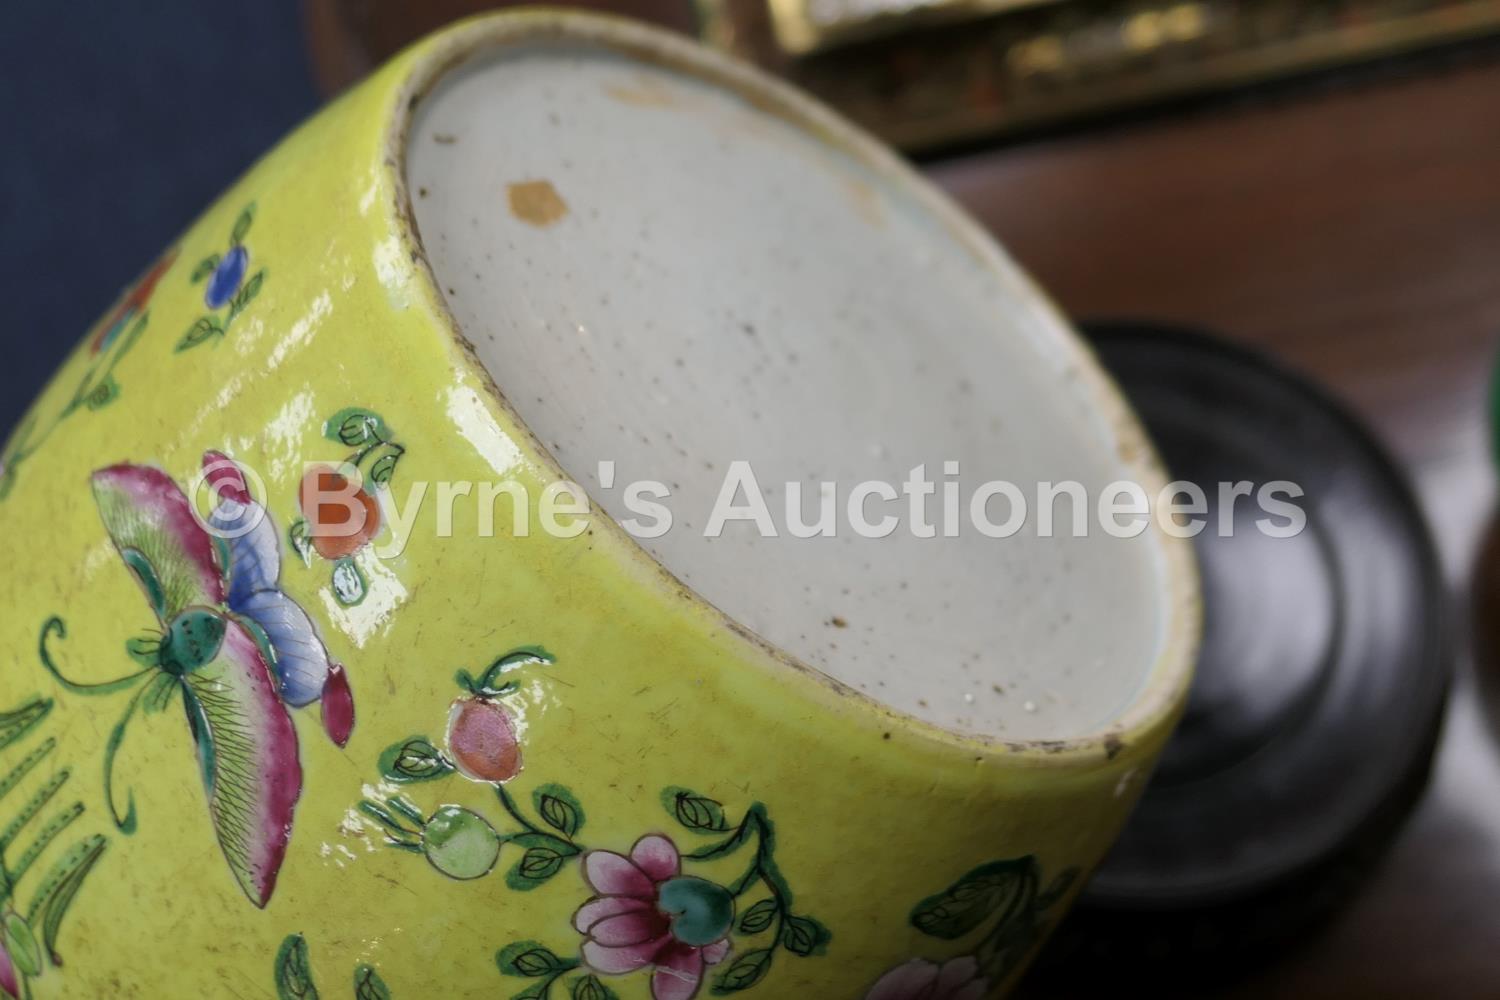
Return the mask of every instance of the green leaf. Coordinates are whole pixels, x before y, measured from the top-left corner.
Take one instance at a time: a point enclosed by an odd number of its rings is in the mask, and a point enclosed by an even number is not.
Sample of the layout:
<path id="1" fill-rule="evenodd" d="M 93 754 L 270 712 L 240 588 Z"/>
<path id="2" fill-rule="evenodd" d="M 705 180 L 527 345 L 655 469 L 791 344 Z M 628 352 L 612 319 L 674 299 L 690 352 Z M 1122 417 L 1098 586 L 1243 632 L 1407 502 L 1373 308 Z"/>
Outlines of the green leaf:
<path id="1" fill-rule="evenodd" d="M 103 836 L 93 835 L 75 844 L 54 865 L 34 895 L 26 918 L 34 929 L 41 918 L 42 943 L 53 966 L 61 966 L 62 960 L 56 946 L 62 921 L 73 899 L 85 879 L 104 852 L 107 842 Z"/>
<path id="2" fill-rule="evenodd" d="M 22 758 L 0 781 L 0 798 L 4 798 L 20 786 L 21 782 L 48 754 L 57 749 L 57 738 L 49 736 Z"/>
<path id="3" fill-rule="evenodd" d="M 393 449 L 384 453 L 371 464 L 368 477 L 373 484 L 378 487 L 384 487 L 388 485 L 404 452 L 399 446 L 393 446 Z"/>
<path id="4" fill-rule="evenodd" d="M 354 976 L 354 992 L 355 1000 L 392 1000 L 391 992 L 373 967 L 367 964 L 361 964 L 356 968 Z"/>
<path id="5" fill-rule="evenodd" d="M 25 776 L 29 773 L 48 755 L 56 748 L 56 739 L 49 736 L 40 744 L 27 753 L 10 771 L 0 778 L 0 799 L 18 787 Z"/>
<path id="6" fill-rule="evenodd" d="M 760 901 L 752 906 L 742 914 L 739 924 L 740 934 L 753 935 L 761 933 L 769 929 L 779 912 L 779 906 L 774 898 L 768 898 Z"/>
<path id="7" fill-rule="evenodd" d="M 52 700 L 39 697 L 34 698 L 17 709 L 0 713 L 0 749 L 10 746 L 41 722 L 50 712 L 54 704 Z"/>
<path id="8" fill-rule="evenodd" d="M 312 977 L 307 946 L 302 934 L 292 934 L 285 938 L 278 950 L 275 962 L 275 978 L 278 1000 L 318 1000 L 319 994 Z"/>
<path id="9" fill-rule="evenodd" d="M 179 353 L 199 345 L 209 340 L 223 336 L 224 328 L 216 317 L 210 315 L 206 315 L 201 317 L 192 324 L 176 345 L 175 351 Z"/>
<path id="10" fill-rule="evenodd" d="M 12 885 L 20 881 L 55 838 L 84 813 L 84 804 L 75 801 L 49 818 L 27 848 L 9 865 L 9 878 Z"/>
<path id="11" fill-rule="evenodd" d="M 452 772 L 454 767 L 440 750 L 425 736 L 415 735 L 386 748 L 379 758 L 379 768 L 384 777 L 398 783 L 414 783 L 440 778 Z"/>
<path id="12" fill-rule="evenodd" d="M 196 265 L 190 276 L 191 283 L 196 284 L 200 283 L 211 275 L 219 265 L 221 257 L 217 254 L 209 254 Z"/>
<path id="13" fill-rule="evenodd" d="M 33 793 L 0 835 L 0 853 L 9 853 L 10 848 L 21 838 L 21 832 L 52 800 L 73 775 L 66 767 L 61 771 L 53 771 Z"/>
<path id="14" fill-rule="evenodd" d="M 85 405 L 91 411 L 98 411 L 107 406 L 119 397 L 121 391 L 115 377 L 111 374 L 105 376 L 98 384 L 91 388 L 84 398 Z"/>
<path id="15" fill-rule="evenodd" d="M 571 985 L 571 1000 L 618 1000 L 617 995 L 605 985 L 594 975 L 588 975 L 574 980 Z"/>
<path id="16" fill-rule="evenodd" d="M 34 790 L 30 797 L 0 834 L 0 853 L 6 852 L 18 839 L 21 832 L 47 805 L 71 776 L 69 768 L 63 768 L 50 774 L 40 786 Z"/>
<path id="17" fill-rule="evenodd" d="M 517 869 L 519 876 L 524 879 L 535 881 L 543 881 L 555 875 L 565 861 L 565 854 L 551 847 L 535 847 L 526 851 Z"/>
<path id="18" fill-rule="evenodd" d="M 577 960 L 561 958 L 539 942 L 524 940 L 510 944 L 496 953 L 496 963 L 503 975 L 534 978 L 553 975 L 577 967 Z"/>
<path id="19" fill-rule="evenodd" d="M 298 518 L 288 526 L 288 541 L 291 548 L 301 559 L 305 566 L 310 566 L 315 553 L 310 538 L 310 527 L 306 518 Z"/>
<path id="20" fill-rule="evenodd" d="M 258 294 L 266 275 L 265 268 L 254 273 L 235 294 L 230 302 L 225 320 L 226 327 L 241 313 Z"/>
<path id="21" fill-rule="evenodd" d="M 338 411 L 325 421 L 323 431 L 325 437 L 350 447 L 357 447 L 368 443 L 388 440 L 391 435 L 382 418 L 374 411 L 358 407 L 350 407 Z"/>
<path id="22" fill-rule="evenodd" d="M 801 957 L 820 955 L 824 953 L 831 938 L 830 932 L 817 920 L 804 916 L 791 916 L 786 922 L 782 937 L 782 941 L 787 950 Z"/>
<path id="23" fill-rule="evenodd" d="M 532 795 L 537 812 L 548 825 L 558 830 L 570 839 L 578 833 L 585 821 L 585 815 L 580 803 L 568 788 L 558 784 L 546 784 L 536 789 Z"/>
<path id="24" fill-rule="evenodd" d="M 330 580 L 335 599 L 344 607 L 353 607 L 361 603 L 367 595 L 367 584 L 364 575 L 352 558 L 345 558 L 336 563 Z"/>
<path id="25" fill-rule="evenodd" d="M 947 889 L 918 903 L 910 915 L 910 923 L 924 934 L 946 940 L 953 940 L 967 935 L 996 913 L 1000 914 L 1002 925 L 1023 909 L 1029 909 L 1036 892 L 1038 877 L 1035 857 L 1028 855 L 1020 858 L 993 862 L 977 867 L 961 877 Z"/>
<path id="26" fill-rule="evenodd" d="M 773 951 L 769 949 L 759 949 L 743 953 L 736 958 L 715 980 L 711 992 L 716 995 L 725 995 L 748 989 L 760 982 L 770 968 Z"/>
<path id="27" fill-rule="evenodd" d="M 663 794 L 664 804 L 680 824 L 689 829 L 717 832 L 726 832 L 729 828 L 721 803 L 686 789 L 668 788 Z"/>
<path id="28" fill-rule="evenodd" d="M 512 889 L 518 891 L 528 891 L 539 887 L 558 873 L 569 859 L 579 854 L 580 849 L 561 839 L 545 834 L 524 833 L 511 838 L 510 842 L 524 849 L 522 856 L 506 875 L 506 883 Z"/>
<path id="29" fill-rule="evenodd" d="M 235 245 L 243 243 L 253 223 L 255 208 L 255 203 L 251 201 L 242 211 L 236 219 L 231 231 L 230 244 Z"/>
<path id="30" fill-rule="evenodd" d="M 12 911 L 4 916 L 3 936 L 6 951 L 15 965 L 27 976 L 36 976 L 42 973 L 43 958 L 40 946 L 30 925 L 19 913 Z"/>

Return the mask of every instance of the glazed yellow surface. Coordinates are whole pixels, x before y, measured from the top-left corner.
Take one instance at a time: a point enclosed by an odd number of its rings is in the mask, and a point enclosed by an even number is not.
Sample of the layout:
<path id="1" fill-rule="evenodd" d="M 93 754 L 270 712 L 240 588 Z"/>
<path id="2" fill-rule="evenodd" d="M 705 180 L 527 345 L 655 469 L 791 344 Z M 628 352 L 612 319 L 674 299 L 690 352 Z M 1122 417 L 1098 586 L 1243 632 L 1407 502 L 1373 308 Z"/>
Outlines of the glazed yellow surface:
<path id="1" fill-rule="evenodd" d="M 412 49 L 287 139 L 185 232 L 149 300 L 146 325 L 111 370 L 118 395 L 59 417 L 98 358 L 85 341 L 33 407 L 36 433 L 13 440 L 0 521 L 6 554 L 0 710 L 52 698 L 52 713 L 0 754 L 1 773 L 51 737 L 57 748 L 0 801 L 0 824 L 59 771 L 70 775 L 43 815 L 78 801 L 84 809 L 14 888 L 12 905 L 23 912 L 51 862 L 90 834 L 107 840 L 62 918 L 55 945 L 64 963 L 27 980 L 34 997 L 277 997 L 277 952 L 290 935 L 302 934 L 321 997 L 355 996 L 355 968 L 370 965 L 394 998 L 513 997 L 543 980 L 501 973 L 496 952 L 527 939 L 572 962 L 585 938 L 570 921 L 593 892 L 575 855 L 532 888 L 506 881 L 526 846 L 507 841 L 492 873 L 466 882 L 445 877 L 419 853 L 393 848 L 361 803 L 400 794 L 426 814 L 451 803 L 483 815 L 502 835 L 518 832 L 492 784 L 456 774 L 399 787 L 381 778 L 381 753 L 416 733 L 442 747 L 459 668 L 477 674 L 507 650 L 540 644 L 556 661 L 517 669 L 518 689 L 498 699 L 514 722 L 525 768 L 502 787 L 530 821 L 547 830 L 532 794 L 544 785 L 564 785 L 583 809 L 579 846 L 624 854 L 644 835 L 665 834 L 683 854 L 723 841 L 726 833 L 683 825 L 671 788 L 719 803 L 730 829 L 758 802 L 774 826 L 774 862 L 791 893 L 790 913 L 811 916 L 830 936 L 804 957 L 780 943 L 748 996 L 863 997 L 888 970 L 913 958 L 940 962 L 973 953 L 989 923 L 952 939 L 922 933 L 911 921 L 914 907 L 985 863 L 1035 856 L 1043 889 L 1062 871 L 1097 864 L 1137 793 L 1172 719 L 1169 709 L 1138 730 L 1074 747 L 1012 747 L 955 737 L 898 717 L 778 660 L 653 566 L 621 532 L 601 523 L 577 539 L 511 536 L 508 500 L 498 502 L 496 537 L 477 540 L 474 505 L 459 505 L 451 538 L 440 538 L 425 512 L 402 555 L 381 561 L 370 546 L 355 556 L 369 591 L 353 608 L 334 597 L 330 560 L 298 557 L 286 541 L 305 463 L 344 460 L 324 421 L 351 406 L 378 412 L 405 450 L 387 488 L 402 507 L 415 482 L 520 480 L 536 499 L 556 470 L 506 412 L 455 337 L 400 217 L 399 169 L 387 140 L 414 73 L 462 42 L 471 25 Z M 39 662 L 39 637 L 54 615 L 66 625 L 47 645 L 60 670 L 76 682 L 107 681 L 138 669 L 125 644 L 159 625 L 102 523 L 89 476 L 119 462 L 158 468 L 186 487 L 211 449 L 260 474 L 255 499 L 264 503 L 282 540 L 281 589 L 303 607 L 350 682 L 357 720 L 342 750 L 324 734 L 317 704 L 291 709 L 303 778 L 286 856 L 266 907 L 246 899 L 214 834 L 191 733 L 179 703 L 131 720 L 113 768 L 116 803 L 132 794 L 138 827 L 129 834 L 112 822 L 102 777 L 106 743 L 131 694 L 92 697 L 65 690 Z M 221 334 L 177 350 L 206 309 L 197 262 L 221 253 L 247 205 L 254 218 L 242 241 L 261 285 Z M 764 890 L 738 898 L 728 957 L 708 969 L 701 996 L 742 956 L 776 945 L 774 929 L 742 934 L 738 925 Z M 755 855 L 749 846 L 713 861 L 683 861 L 684 873 L 729 886 Z M 596 980 L 622 999 L 651 996 L 650 970 Z M 560 976 L 550 995 L 569 998 L 588 969 Z M 1037 916 L 1044 932 L 1067 905 L 1063 899 Z"/>

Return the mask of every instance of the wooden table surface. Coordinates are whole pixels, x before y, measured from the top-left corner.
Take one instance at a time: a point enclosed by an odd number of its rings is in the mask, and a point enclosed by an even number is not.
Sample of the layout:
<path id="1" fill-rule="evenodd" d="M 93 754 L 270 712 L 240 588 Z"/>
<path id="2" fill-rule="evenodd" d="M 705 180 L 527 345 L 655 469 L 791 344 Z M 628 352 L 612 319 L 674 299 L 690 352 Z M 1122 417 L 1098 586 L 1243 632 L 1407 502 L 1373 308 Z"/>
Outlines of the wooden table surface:
<path id="1" fill-rule="evenodd" d="M 1162 320 L 1201 326 L 1267 349 L 1328 384 L 1370 422 L 1413 477 L 1439 543 L 1454 601 L 1459 673 L 1430 791 L 1373 879 L 1325 931 L 1245 981 L 1192 995 L 1241 998 L 1500 998 L 1500 697 L 1484 688 L 1492 668 L 1475 666 L 1469 639 L 1471 621 L 1500 623 L 1492 615 L 1468 613 L 1477 559 L 1496 499 L 1487 428 L 1488 385 L 1500 342 L 1500 65 L 1473 64 L 1152 121 L 950 160 L 928 168 L 933 176 L 983 221 L 1074 317 Z"/>

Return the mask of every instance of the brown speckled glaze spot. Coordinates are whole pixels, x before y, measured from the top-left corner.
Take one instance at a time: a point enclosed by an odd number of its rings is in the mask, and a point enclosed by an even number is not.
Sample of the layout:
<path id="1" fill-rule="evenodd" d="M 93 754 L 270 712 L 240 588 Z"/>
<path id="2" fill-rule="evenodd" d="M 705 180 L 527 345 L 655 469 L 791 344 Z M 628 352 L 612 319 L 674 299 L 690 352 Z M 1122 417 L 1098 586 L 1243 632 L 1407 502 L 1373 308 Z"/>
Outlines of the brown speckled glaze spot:
<path id="1" fill-rule="evenodd" d="M 508 185 L 507 194 L 510 211 L 519 220 L 540 228 L 549 226 L 566 217 L 569 207 L 548 180 L 531 180 Z"/>

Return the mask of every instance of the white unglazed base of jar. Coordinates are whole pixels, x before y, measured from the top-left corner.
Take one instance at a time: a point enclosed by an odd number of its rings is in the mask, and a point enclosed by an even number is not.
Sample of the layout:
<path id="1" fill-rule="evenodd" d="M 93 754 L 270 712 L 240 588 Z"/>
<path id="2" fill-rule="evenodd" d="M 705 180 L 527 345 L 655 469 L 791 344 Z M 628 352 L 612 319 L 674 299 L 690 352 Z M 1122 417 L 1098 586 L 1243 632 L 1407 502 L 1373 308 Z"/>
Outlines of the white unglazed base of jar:
<path id="1" fill-rule="evenodd" d="M 904 167 L 812 106 L 736 89 L 709 71 L 643 60 L 604 44 L 531 38 L 488 51 L 449 72 L 423 100 L 408 131 L 406 183 L 428 262 L 458 324 L 511 406 L 597 505 L 618 521 L 639 516 L 625 507 L 627 483 L 654 479 L 669 488 L 674 528 L 641 544 L 670 571 L 726 614 L 789 655 L 897 710 L 956 732 L 1008 740 L 1065 740 L 1098 733 L 1136 701 L 1168 640 L 1171 589 L 1157 527 L 1133 539 L 1107 536 L 1091 508 L 1113 481 L 1158 482 L 1137 427 L 1074 334 L 1000 250 Z M 867 503 L 870 520 L 895 513 L 902 521 L 887 538 L 858 537 L 845 514 L 849 490 L 868 479 L 900 485 L 919 464 L 939 487 L 926 505 L 939 537 L 915 537 L 907 501 Z M 704 532 L 735 460 L 749 462 L 780 535 L 764 538 L 752 523 L 732 520 L 718 538 Z M 970 493 L 994 478 L 1016 483 L 1032 508 L 1025 527 L 1009 538 L 985 538 L 969 521 Z M 836 537 L 792 538 L 785 509 L 789 482 L 800 484 L 804 517 L 815 521 L 821 482 L 837 483 Z M 1089 497 L 1088 537 L 1072 537 L 1071 499 L 1055 501 L 1056 536 L 1040 537 L 1038 483 L 1079 482 Z M 942 537 L 945 480 L 959 484 L 959 537 Z M 995 523 L 1011 514 L 1003 496 L 988 507 Z M 600 461 L 613 462 L 613 484 L 600 482 Z"/>

